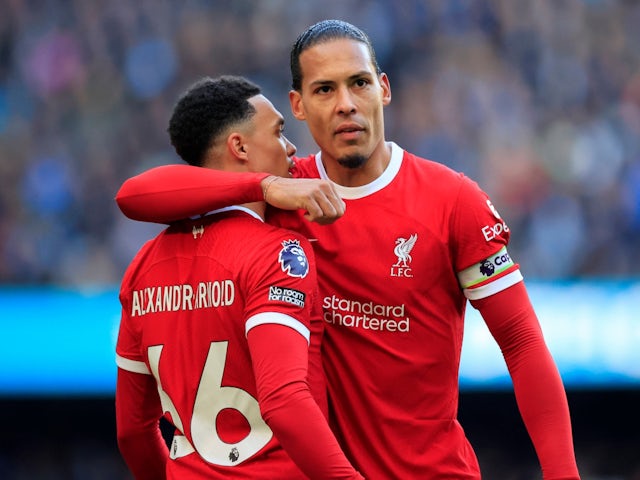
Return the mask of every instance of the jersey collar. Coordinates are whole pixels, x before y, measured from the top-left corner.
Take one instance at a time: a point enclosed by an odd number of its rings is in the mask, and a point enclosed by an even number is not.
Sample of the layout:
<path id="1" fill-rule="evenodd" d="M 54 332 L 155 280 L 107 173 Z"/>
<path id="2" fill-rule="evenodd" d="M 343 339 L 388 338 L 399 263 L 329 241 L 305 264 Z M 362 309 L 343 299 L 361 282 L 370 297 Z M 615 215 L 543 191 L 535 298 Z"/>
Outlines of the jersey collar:
<path id="1" fill-rule="evenodd" d="M 235 206 L 230 206 L 217 209 L 210 211 L 202 215 L 197 215 L 189 218 L 195 220 L 207 216 L 225 212 L 234 211 L 240 211 L 246 213 L 263 222 L 265 221 L 257 213 L 250 209 L 243 206 L 237 205 L 233 205 Z"/>
<path id="2" fill-rule="evenodd" d="M 391 158 L 384 172 L 377 178 L 368 184 L 356 187 L 347 187 L 334 183 L 338 193 L 341 198 L 350 200 L 362 198 L 372 194 L 386 187 L 396 176 L 400 168 L 404 152 L 395 142 L 389 142 L 391 146 Z M 322 163 L 321 152 L 315 155 L 316 166 L 322 179 L 330 180 Z"/>

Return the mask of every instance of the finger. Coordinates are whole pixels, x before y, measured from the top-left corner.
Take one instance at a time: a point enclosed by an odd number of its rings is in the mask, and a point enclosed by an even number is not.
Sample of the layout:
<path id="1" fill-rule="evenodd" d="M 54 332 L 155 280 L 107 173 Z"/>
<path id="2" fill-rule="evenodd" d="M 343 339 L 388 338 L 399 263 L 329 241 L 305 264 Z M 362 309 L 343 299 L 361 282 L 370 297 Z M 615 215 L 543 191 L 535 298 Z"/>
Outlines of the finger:
<path id="1" fill-rule="evenodd" d="M 325 225 L 333 222 L 342 216 L 345 212 L 344 203 L 341 199 L 336 205 L 325 197 L 320 202 L 312 204 L 307 210 L 306 208 L 305 218 L 316 223 Z"/>
<path id="2" fill-rule="evenodd" d="M 308 213 L 310 212 L 305 212 L 304 217 L 308 220 L 314 222 L 321 225 L 327 225 L 333 223 L 338 217 L 328 217 L 323 215 L 317 216 L 313 216 Z"/>
<path id="3" fill-rule="evenodd" d="M 335 210 L 337 215 L 341 216 L 345 213 L 346 205 L 344 201 L 340 196 L 334 183 L 329 184 L 330 189 L 330 193 L 327 197 L 329 201 Z"/>
<path id="4" fill-rule="evenodd" d="M 325 197 L 322 197 L 319 201 L 320 206 L 326 216 L 334 217 L 337 218 L 341 216 L 345 213 L 346 205 L 342 198 L 339 196 L 335 190 L 332 190 L 330 194 Z"/>
<path id="5" fill-rule="evenodd" d="M 319 198 L 318 205 L 322 212 L 321 217 L 325 219 L 325 221 L 334 220 L 342 216 L 344 212 L 344 209 L 340 202 L 339 202 L 334 199 L 329 199 L 325 197 Z"/>
<path id="6" fill-rule="evenodd" d="M 315 202 L 309 202 L 305 207 L 305 211 L 304 216 L 307 220 L 320 223 L 324 217 L 324 212 L 322 208 Z"/>

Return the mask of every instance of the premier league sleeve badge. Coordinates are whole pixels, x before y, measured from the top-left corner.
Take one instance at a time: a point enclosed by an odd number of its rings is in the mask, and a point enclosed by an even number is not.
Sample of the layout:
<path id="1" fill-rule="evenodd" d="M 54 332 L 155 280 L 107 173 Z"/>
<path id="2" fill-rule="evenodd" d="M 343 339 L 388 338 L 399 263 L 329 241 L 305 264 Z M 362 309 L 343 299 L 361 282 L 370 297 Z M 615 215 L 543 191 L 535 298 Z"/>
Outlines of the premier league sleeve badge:
<path id="1" fill-rule="evenodd" d="M 287 273 L 288 276 L 303 278 L 309 273 L 309 263 L 303 248 L 300 245 L 299 240 L 287 240 L 282 242 L 283 247 L 279 254 L 278 258 L 282 271 Z"/>

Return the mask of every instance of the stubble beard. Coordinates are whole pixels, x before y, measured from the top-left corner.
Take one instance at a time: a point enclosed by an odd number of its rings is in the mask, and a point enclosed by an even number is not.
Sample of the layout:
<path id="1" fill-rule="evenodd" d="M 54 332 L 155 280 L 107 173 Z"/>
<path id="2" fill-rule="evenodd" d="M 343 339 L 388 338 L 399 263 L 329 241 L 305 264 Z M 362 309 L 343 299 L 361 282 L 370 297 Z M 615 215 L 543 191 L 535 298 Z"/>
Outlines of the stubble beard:
<path id="1" fill-rule="evenodd" d="M 362 167 L 366 162 L 368 158 L 361 154 L 354 154 L 352 155 L 348 155 L 341 157 L 337 159 L 338 164 L 346 168 L 351 169 L 356 169 Z"/>

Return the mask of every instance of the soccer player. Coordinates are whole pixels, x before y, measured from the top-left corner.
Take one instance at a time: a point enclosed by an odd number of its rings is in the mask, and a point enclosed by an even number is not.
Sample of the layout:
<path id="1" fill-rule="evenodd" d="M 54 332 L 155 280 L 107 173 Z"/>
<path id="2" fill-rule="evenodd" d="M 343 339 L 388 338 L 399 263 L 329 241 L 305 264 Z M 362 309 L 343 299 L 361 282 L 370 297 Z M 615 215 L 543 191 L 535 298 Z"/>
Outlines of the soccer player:
<path id="1" fill-rule="evenodd" d="M 459 390 L 458 377 L 466 302 L 478 309 L 502 352 L 512 379 L 519 410 L 536 451 L 545 480 L 578 479 L 568 405 L 562 381 L 548 349 L 517 264 L 508 254 L 509 228 L 487 196 L 473 180 L 442 165 L 413 155 L 384 137 L 384 108 L 391 100 L 390 80 L 379 68 L 371 42 L 363 31 L 343 21 L 329 20 L 316 23 L 299 36 L 291 51 L 292 89 L 288 95 L 295 118 L 305 121 L 321 152 L 295 160 L 294 176 L 330 179 L 347 206 L 342 219 L 325 227 L 308 221 L 300 211 L 297 219 L 282 215 L 273 220 L 302 232 L 312 242 L 318 263 L 320 293 L 326 327 L 323 348 L 332 426 L 349 459 L 364 475 L 373 478 L 479 479 L 481 474 L 475 453 L 457 419 Z M 232 181 L 213 172 L 203 178 L 187 167 L 163 166 L 127 180 L 116 197 L 126 215 L 139 220 L 166 222 L 234 201 L 237 195 L 252 195 L 284 209 L 302 203 L 290 179 L 237 177 L 238 193 L 211 188 Z M 259 184 L 269 184 L 262 196 L 256 191 Z"/>
<path id="2" fill-rule="evenodd" d="M 307 382 L 309 340 L 313 336 L 316 372 L 308 380 L 316 385 L 323 379 L 319 354 L 320 321 L 314 255 L 305 236 L 264 223 L 265 202 L 257 201 L 218 210 L 173 224 L 143 247 L 126 271 L 121 288 L 122 319 L 116 348 L 118 371 L 116 394 L 117 439 L 120 450 L 135 479 L 226 479 L 230 478 L 275 479 L 362 479 L 343 454 Z M 256 85 L 243 78 L 228 76 L 198 81 L 179 100 L 170 119 L 169 134 L 179 156 L 202 172 L 209 169 L 287 174 L 295 148 L 283 134 L 283 118 Z M 169 451 L 157 423 L 163 414 L 176 431 Z"/>

